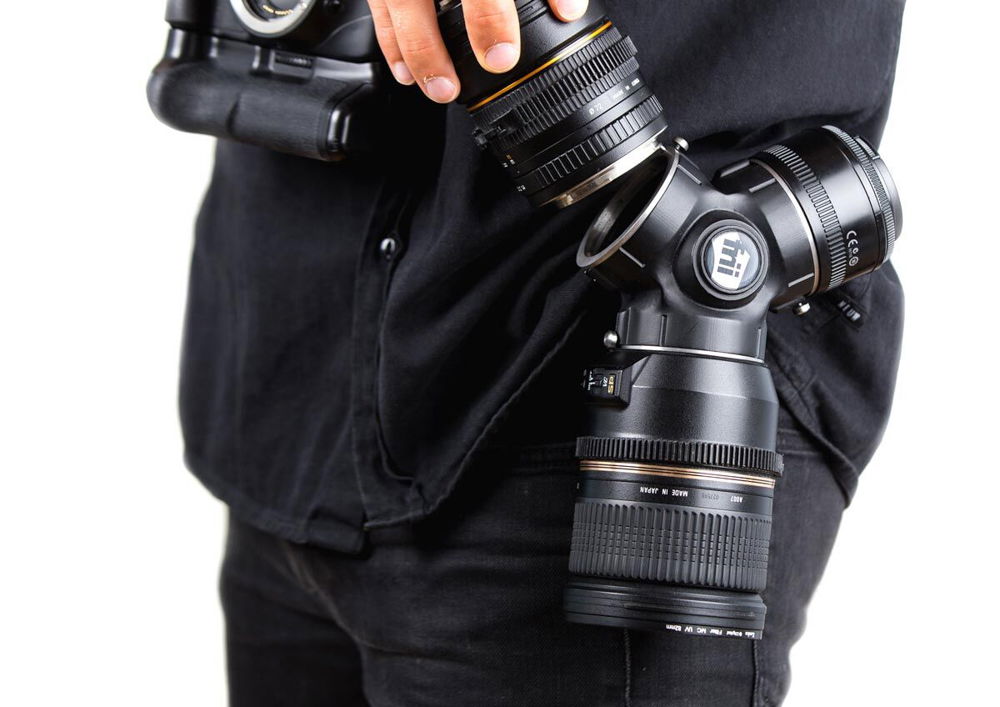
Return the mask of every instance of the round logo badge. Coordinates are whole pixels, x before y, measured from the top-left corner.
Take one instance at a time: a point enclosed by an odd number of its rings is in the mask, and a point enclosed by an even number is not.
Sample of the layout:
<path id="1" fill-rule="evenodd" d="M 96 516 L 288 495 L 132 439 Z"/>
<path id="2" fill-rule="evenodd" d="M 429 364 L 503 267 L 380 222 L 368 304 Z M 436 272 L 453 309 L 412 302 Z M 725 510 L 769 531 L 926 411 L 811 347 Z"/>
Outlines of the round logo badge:
<path id="1" fill-rule="evenodd" d="M 705 276 L 716 288 L 727 294 L 738 294 L 752 287 L 758 279 L 762 266 L 762 255 L 757 241 L 746 233 L 732 228 L 728 228 L 713 235 L 705 242 L 702 263 Z"/>

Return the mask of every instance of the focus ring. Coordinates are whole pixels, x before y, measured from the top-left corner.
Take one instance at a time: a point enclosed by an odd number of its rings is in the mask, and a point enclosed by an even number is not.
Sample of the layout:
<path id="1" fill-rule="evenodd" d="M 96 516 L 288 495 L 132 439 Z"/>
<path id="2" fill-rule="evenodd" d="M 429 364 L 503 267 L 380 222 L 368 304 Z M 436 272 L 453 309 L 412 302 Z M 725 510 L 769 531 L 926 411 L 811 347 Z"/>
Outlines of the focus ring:
<path id="1" fill-rule="evenodd" d="M 576 456 L 582 459 L 601 459 L 619 461 L 640 461 L 730 469 L 740 471 L 756 471 L 778 477 L 783 471 L 782 455 L 770 450 L 754 447 L 706 442 L 640 438 L 581 437 L 577 439 Z"/>
<path id="2" fill-rule="evenodd" d="M 612 27 L 592 40 L 574 53 L 549 67 L 529 81 L 471 113 L 475 125 L 480 129 L 486 131 L 489 125 L 534 96 L 548 88 L 582 66 L 590 62 L 610 48 L 623 40 L 618 30 Z"/>
<path id="3" fill-rule="evenodd" d="M 638 61 L 632 56 L 615 56 L 606 61 L 598 62 L 585 66 L 554 85 L 547 91 L 539 95 L 512 111 L 521 127 L 496 138 L 497 149 L 504 151 L 511 149 L 549 128 L 568 118 L 577 110 L 594 100 L 629 76 L 639 71 Z"/>
<path id="4" fill-rule="evenodd" d="M 834 206 L 825 188 L 813 171 L 799 155 L 788 147 L 778 144 L 763 151 L 776 158 L 793 174 L 807 194 L 821 222 L 830 258 L 830 270 L 829 281 L 825 289 L 832 289 L 843 283 L 847 268 L 847 250 L 842 228 Z"/>
<path id="5" fill-rule="evenodd" d="M 662 114 L 662 107 L 655 96 L 650 95 L 646 100 L 587 139 L 516 180 L 520 190 L 531 194 L 551 186 L 559 180 L 578 170 L 639 132 Z"/>
<path id="6" fill-rule="evenodd" d="M 559 79 L 512 108 L 513 112 L 526 122 L 535 118 L 540 114 L 572 96 L 578 91 L 592 84 L 636 55 L 636 49 L 630 38 L 626 37 L 603 52 L 595 56 L 588 62 L 579 66 Z"/>
<path id="7" fill-rule="evenodd" d="M 580 500 L 576 505 L 570 556 L 570 572 L 576 574 L 684 584 L 744 591 L 759 591 L 765 588 L 771 521 L 767 516 L 723 513 L 652 504 L 625 504 L 609 501 Z"/>

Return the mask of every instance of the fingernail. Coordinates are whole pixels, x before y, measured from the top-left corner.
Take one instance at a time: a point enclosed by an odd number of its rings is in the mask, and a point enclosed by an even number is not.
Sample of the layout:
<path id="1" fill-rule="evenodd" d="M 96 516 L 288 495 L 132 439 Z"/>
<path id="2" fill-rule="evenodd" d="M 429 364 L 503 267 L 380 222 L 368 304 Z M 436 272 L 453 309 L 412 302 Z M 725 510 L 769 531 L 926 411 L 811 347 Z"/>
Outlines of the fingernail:
<path id="1" fill-rule="evenodd" d="M 456 90 L 455 85 L 451 80 L 441 77 L 429 77 L 425 79 L 425 93 L 433 100 L 440 103 L 445 103 L 449 102 L 455 98 Z"/>
<path id="2" fill-rule="evenodd" d="M 485 61 L 489 69 L 500 72 L 511 70 L 516 63 L 518 58 L 518 52 L 516 48 L 512 43 L 504 42 L 493 45 L 485 54 Z"/>
<path id="3" fill-rule="evenodd" d="M 414 77 L 404 62 L 400 61 L 392 64 L 391 69 L 394 76 L 397 81 L 402 84 L 407 85 L 414 83 Z"/>
<path id="4" fill-rule="evenodd" d="M 587 6 L 587 0 L 557 0 L 557 7 L 562 18 L 566 20 L 574 20 L 579 18 L 586 12 Z"/>

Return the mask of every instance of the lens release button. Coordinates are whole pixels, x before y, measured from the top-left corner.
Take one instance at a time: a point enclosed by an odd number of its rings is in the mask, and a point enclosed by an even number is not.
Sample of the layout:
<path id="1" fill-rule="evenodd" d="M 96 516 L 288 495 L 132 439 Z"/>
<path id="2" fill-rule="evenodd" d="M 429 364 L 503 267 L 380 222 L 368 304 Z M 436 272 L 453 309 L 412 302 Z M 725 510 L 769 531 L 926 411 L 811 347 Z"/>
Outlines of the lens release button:
<path id="1" fill-rule="evenodd" d="M 593 368 L 585 371 L 584 375 L 583 386 L 588 398 L 592 402 L 610 404 L 624 407 L 628 405 L 630 397 L 631 378 L 630 369 Z"/>

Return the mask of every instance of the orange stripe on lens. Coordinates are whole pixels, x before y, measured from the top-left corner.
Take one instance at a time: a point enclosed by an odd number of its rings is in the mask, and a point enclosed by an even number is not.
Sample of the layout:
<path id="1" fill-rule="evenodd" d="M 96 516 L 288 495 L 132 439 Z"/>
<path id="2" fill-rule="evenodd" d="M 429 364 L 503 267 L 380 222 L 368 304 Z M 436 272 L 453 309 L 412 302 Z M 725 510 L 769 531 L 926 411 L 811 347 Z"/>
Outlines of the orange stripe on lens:
<path id="1" fill-rule="evenodd" d="M 467 112 L 473 112 L 502 96 L 529 80 L 549 67 L 571 55 L 608 29 L 612 27 L 612 22 L 608 21 L 586 36 L 574 42 L 570 46 L 535 69 L 492 95 L 467 108 Z"/>

